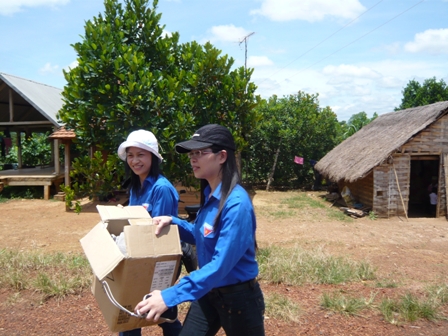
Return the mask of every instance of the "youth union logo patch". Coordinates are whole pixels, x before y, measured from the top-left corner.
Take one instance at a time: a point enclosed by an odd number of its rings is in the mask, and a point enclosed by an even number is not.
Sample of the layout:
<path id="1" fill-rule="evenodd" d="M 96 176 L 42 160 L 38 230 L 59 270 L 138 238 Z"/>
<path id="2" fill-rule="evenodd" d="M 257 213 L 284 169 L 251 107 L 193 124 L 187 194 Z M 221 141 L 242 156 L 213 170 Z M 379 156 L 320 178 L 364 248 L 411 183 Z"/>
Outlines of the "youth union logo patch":
<path id="1" fill-rule="evenodd" d="M 206 237 L 214 231 L 213 226 L 207 223 L 205 223 L 204 226 L 204 237 Z"/>

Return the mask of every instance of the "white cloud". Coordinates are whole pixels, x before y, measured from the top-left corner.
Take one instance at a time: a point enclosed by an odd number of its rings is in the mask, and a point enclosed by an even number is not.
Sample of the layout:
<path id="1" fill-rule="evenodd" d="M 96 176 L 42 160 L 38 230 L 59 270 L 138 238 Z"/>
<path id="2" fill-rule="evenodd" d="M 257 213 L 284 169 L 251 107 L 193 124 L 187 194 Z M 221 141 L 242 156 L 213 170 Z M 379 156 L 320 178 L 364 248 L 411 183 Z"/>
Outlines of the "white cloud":
<path id="1" fill-rule="evenodd" d="M 0 15 L 11 15 L 22 10 L 25 7 L 32 7 L 47 6 L 54 7 L 59 5 L 63 5 L 67 4 L 70 0 L 0 0 Z"/>
<path id="2" fill-rule="evenodd" d="M 327 66 L 322 70 L 325 75 L 337 76 L 348 77 L 371 78 L 377 78 L 381 76 L 378 72 L 375 71 L 370 68 L 362 66 L 362 67 L 352 65 L 348 65 L 342 64 L 343 65 L 335 66 L 331 65 Z"/>
<path id="3" fill-rule="evenodd" d="M 58 72 L 59 68 L 59 66 L 57 65 L 51 65 L 51 63 L 46 63 L 43 68 L 39 69 L 39 72 L 42 74 L 50 74 Z"/>
<path id="4" fill-rule="evenodd" d="M 76 68 L 78 65 L 78 61 L 76 60 L 74 61 L 67 66 L 65 67 L 64 68 L 65 71 L 70 71 L 70 69 Z"/>
<path id="5" fill-rule="evenodd" d="M 247 63 L 248 67 L 265 66 L 273 65 L 273 63 L 268 57 L 264 56 L 250 56 L 247 61 Z"/>
<path id="6" fill-rule="evenodd" d="M 355 85 L 352 92 L 355 95 L 363 97 L 369 97 L 372 93 L 372 91 L 370 87 L 369 86 L 359 85 Z"/>
<path id="7" fill-rule="evenodd" d="M 311 22 L 320 21 L 327 17 L 331 17 L 347 19 L 353 19 L 360 15 L 366 8 L 357 0 L 303 0 L 299 1 L 295 0 L 263 0 L 263 2 L 260 9 L 252 10 L 249 14 L 265 16 L 273 21 L 305 20 Z"/>
<path id="8" fill-rule="evenodd" d="M 426 52 L 432 54 L 448 54 L 448 29 L 429 29 L 421 33 L 416 34 L 413 42 L 408 42 L 405 46 L 405 50 L 412 53 L 422 52 Z"/>
<path id="9" fill-rule="evenodd" d="M 239 27 L 235 27 L 234 25 L 222 25 L 220 26 L 216 26 L 212 27 L 210 31 L 212 35 L 210 39 L 209 38 L 210 42 L 222 41 L 223 42 L 241 42 L 244 37 L 251 33 L 243 28 Z"/>
<path id="10" fill-rule="evenodd" d="M 378 83 L 381 87 L 388 88 L 401 88 L 403 83 L 402 80 L 392 76 L 384 76 L 386 77 L 382 77 Z"/>

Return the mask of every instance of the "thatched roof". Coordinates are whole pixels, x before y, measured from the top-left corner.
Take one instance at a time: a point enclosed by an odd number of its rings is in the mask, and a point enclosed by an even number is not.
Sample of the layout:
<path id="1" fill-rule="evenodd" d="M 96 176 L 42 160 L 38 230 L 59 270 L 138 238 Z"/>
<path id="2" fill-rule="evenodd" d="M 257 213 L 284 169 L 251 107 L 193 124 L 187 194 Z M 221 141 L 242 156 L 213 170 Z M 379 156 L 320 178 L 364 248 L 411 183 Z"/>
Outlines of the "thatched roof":
<path id="1" fill-rule="evenodd" d="M 364 177 L 376 166 L 380 164 L 415 135 L 433 123 L 448 112 L 448 101 L 402 110 L 381 115 L 379 117 L 345 140 L 331 151 L 315 165 L 315 169 L 331 181 L 340 181 L 353 182 Z"/>
<path id="2" fill-rule="evenodd" d="M 51 139 L 58 139 L 62 140 L 73 139 L 77 138 L 75 132 L 70 130 L 66 130 L 64 126 L 63 126 L 51 134 L 48 138 Z"/>

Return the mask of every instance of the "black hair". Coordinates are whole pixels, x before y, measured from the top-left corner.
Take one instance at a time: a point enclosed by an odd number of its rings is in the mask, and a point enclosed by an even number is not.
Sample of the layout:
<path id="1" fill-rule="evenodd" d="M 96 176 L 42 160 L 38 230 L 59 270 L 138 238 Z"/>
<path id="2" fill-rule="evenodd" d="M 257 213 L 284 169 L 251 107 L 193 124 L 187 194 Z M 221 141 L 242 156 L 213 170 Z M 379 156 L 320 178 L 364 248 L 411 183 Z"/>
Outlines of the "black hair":
<path id="1" fill-rule="evenodd" d="M 128 189 L 133 191 L 136 195 L 140 195 L 142 185 L 141 184 L 139 176 L 134 173 L 130 167 L 126 158 L 125 163 L 125 175 L 130 178 L 130 182 L 128 188 Z M 152 176 L 156 178 L 160 175 L 161 175 L 161 171 L 159 158 L 153 153 L 151 152 L 152 159 L 151 166 L 149 171 L 148 176 Z"/>
<path id="2" fill-rule="evenodd" d="M 230 194 L 237 184 L 241 184 L 241 179 L 236 159 L 235 151 L 229 149 L 214 145 L 210 147 L 213 153 L 217 153 L 222 150 L 226 150 L 227 154 L 227 160 L 222 164 L 221 169 L 221 174 L 222 178 L 221 185 L 221 196 L 218 211 L 213 223 L 214 230 L 216 230 L 220 221 L 222 210 L 227 199 Z M 209 184 L 206 179 L 201 179 L 200 183 L 201 191 L 200 206 L 202 207 L 205 202 L 205 196 L 203 191 Z M 258 248 L 256 238 L 254 237 L 255 250 L 259 249 Z"/>
<path id="3" fill-rule="evenodd" d="M 229 195 L 235 186 L 240 183 L 240 176 L 236 160 L 235 152 L 229 149 L 225 149 L 227 154 L 227 160 L 222 164 L 221 169 L 222 180 L 221 189 L 221 197 L 217 215 L 216 215 L 214 223 L 214 228 L 216 229 L 221 217 L 222 210 L 227 199 Z M 203 191 L 209 184 L 207 180 L 201 178 L 201 207 L 205 202 L 205 197 Z M 224 149 L 223 147 L 213 145 L 210 147 L 213 153 L 217 153 Z"/>

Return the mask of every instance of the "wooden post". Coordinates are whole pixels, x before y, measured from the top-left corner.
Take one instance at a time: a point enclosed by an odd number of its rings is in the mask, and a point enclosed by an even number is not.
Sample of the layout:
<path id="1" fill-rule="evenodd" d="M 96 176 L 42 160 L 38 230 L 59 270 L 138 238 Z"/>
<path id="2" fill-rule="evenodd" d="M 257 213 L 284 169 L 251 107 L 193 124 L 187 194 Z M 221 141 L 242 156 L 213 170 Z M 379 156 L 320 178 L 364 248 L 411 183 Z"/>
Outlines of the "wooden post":
<path id="1" fill-rule="evenodd" d="M 64 141 L 64 164 L 65 180 L 64 182 L 66 187 L 71 185 L 70 184 L 70 141 Z"/>
<path id="2" fill-rule="evenodd" d="M 48 185 L 44 185 L 44 200 L 49 200 L 50 198 L 50 186 Z"/>
<path id="3" fill-rule="evenodd" d="M 21 169 L 22 167 L 22 157 L 21 136 L 21 132 L 19 131 L 16 132 L 16 137 L 17 153 L 18 165 L 18 169 Z"/>
<path id="4" fill-rule="evenodd" d="M 12 123 L 14 120 L 13 115 L 14 117 L 14 109 L 13 94 L 13 90 L 11 89 L 9 89 L 9 114 L 10 120 L 8 120 Z"/>
<path id="5" fill-rule="evenodd" d="M 53 144 L 54 156 L 54 160 L 55 174 L 58 175 L 59 175 L 60 171 L 60 167 L 59 160 L 60 159 L 59 154 L 59 141 L 58 139 L 54 139 Z"/>

